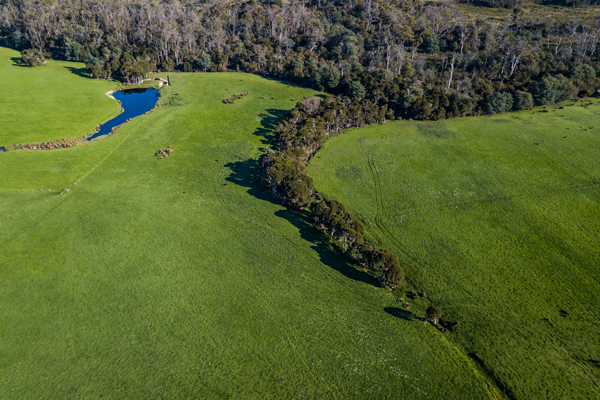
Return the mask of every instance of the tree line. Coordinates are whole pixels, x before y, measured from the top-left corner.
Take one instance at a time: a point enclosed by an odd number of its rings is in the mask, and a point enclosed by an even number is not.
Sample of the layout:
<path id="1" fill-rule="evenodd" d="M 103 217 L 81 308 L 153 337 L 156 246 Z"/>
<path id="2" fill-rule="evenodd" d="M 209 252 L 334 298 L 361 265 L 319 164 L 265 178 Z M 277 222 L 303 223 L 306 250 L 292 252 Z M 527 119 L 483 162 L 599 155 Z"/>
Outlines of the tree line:
<path id="1" fill-rule="evenodd" d="M 386 121 L 387 107 L 374 105 L 370 100 L 328 97 L 323 100 L 318 97 L 309 97 L 302 100 L 275 129 L 279 150 L 268 152 L 261 159 L 261 178 L 275 199 L 290 207 L 308 212 L 315 227 L 327 234 L 338 246 L 340 250 L 362 266 L 368 268 L 379 282 L 393 288 L 405 281 L 405 272 L 400 263 L 399 257 L 386 249 L 378 249 L 366 240 L 364 226 L 337 201 L 323 199 L 321 195 L 315 191 L 313 180 L 307 173 L 307 164 L 311 155 L 317 151 L 330 134 L 351 127 L 363 126 L 378 122 L 382 123 Z"/>
<path id="2" fill-rule="evenodd" d="M 127 0 L 117 2 L 106 0 L 0 0 L 0 44 L 25 51 L 24 61 L 35 65 L 43 62 L 44 57 L 84 62 L 88 73 L 94 77 L 136 83 L 157 71 L 216 71 L 235 70 L 261 74 L 292 81 L 337 95 L 369 100 L 378 107 L 387 106 L 389 119 L 407 118 L 433 120 L 521 109 L 559 99 L 592 95 L 600 87 L 597 72 L 600 68 L 596 47 L 600 31 L 600 17 L 586 21 L 576 19 L 555 21 L 542 15 L 530 16 L 518 7 L 504 21 L 493 21 L 479 15 L 467 14 L 450 2 L 428 5 L 416 0 L 297 0 L 281 1 L 273 0 L 234 2 L 201 0 L 183 4 L 171 1 Z M 576 87 L 564 90 L 567 79 Z M 539 94 L 539 90 L 551 90 L 551 96 Z M 544 86 L 533 85 L 542 81 Z"/>

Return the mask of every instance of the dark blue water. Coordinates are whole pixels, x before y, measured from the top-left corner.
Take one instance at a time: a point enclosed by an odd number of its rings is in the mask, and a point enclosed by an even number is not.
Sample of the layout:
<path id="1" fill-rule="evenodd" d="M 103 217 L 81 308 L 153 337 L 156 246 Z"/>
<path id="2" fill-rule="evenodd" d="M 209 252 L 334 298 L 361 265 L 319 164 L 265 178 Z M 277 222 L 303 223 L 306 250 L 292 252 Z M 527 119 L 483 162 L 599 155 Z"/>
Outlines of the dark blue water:
<path id="1" fill-rule="evenodd" d="M 97 137 L 111 133 L 113 128 L 127 122 L 127 120 L 141 115 L 154 108 L 160 96 L 158 89 L 131 89 L 127 90 L 124 90 L 113 93 L 114 97 L 121 102 L 124 112 L 118 116 L 102 125 L 100 130 L 87 139 L 88 141 Z"/>

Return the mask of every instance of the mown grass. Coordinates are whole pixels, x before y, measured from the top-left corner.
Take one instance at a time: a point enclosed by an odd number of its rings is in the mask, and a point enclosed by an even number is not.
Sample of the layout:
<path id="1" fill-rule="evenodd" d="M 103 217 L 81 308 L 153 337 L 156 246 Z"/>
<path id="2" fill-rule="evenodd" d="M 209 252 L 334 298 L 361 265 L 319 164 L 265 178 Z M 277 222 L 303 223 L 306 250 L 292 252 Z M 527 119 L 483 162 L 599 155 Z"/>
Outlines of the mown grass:
<path id="1" fill-rule="evenodd" d="M 1 111 L 0 126 L 0 146 L 7 146 L 19 143 L 50 141 L 79 136 L 93 131 L 96 126 L 107 121 L 121 112 L 121 108 L 118 103 L 104 94 L 119 87 L 119 83 L 102 80 L 93 80 L 83 76 L 85 69 L 84 64 L 61 61 L 48 61 L 46 65 L 35 68 L 20 66 L 20 52 L 0 47 L 0 76 L 2 80 L 2 90 L 0 94 L 0 107 Z"/>
<path id="2" fill-rule="evenodd" d="M 481 369 L 518 399 L 587 399 L 600 397 L 600 367 L 592 361 L 600 358 L 600 142 L 600 101 L 585 100 L 559 107 L 488 117 L 455 119 L 444 122 L 415 122 L 401 121 L 346 131 L 329 140 L 310 163 L 309 172 L 320 192 L 343 203 L 367 225 L 368 234 L 381 245 L 399 254 L 414 285 L 427 293 L 451 320 L 461 320 L 461 325 L 449 338 L 466 352 L 479 354 Z M 563 316 L 561 310 L 569 311 L 570 317 Z"/>
<path id="3" fill-rule="evenodd" d="M 151 113 L 133 120 L 110 137 L 86 146 L 45 152 L 14 151 L 0 154 L 0 392 L 3 399 L 75 398 L 336 398 L 479 399 L 493 396 L 474 364 L 432 327 L 414 318 L 414 313 L 400 310 L 392 295 L 374 286 L 366 276 L 344 262 L 301 217 L 271 202 L 255 181 L 259 156 L 272 138 L 272 128 L 299 99 L 314 92 L 251 75 L 231 73 L 223 74 L 171 74 L 172 87 L 162 89 L 161 106 Z M 229 92 L 251 94 L 233 104 L 222 104 Z M 175 152 L 161 161 L 153 153 L 170 145 Z"/>

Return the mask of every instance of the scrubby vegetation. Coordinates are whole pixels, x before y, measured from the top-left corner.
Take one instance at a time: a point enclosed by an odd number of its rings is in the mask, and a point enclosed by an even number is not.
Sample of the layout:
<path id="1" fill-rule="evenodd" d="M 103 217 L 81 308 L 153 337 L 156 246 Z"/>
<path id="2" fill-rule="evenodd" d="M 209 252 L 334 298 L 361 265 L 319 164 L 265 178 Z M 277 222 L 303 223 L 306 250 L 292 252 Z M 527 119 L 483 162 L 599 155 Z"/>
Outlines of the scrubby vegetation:
<path id="1" fill-rule="evenodd" d="M 223 103 L 228 104 L 234 104 L 236 100 L 242 99 L 243 98 L 249 94 L 250 93 L 245 92 L 237 95 L 233 95 L 223 100 Z"/>
<path id="2" fill-rule="evenodd" d="M 327 98 L 323 101 L 317 97 L 310 97 L 303 100 L 276 129 L 279 150 L 265 155 L 261 161 L 262 176 L 272 195 L 284 204 L 310 213 L 316 227 L 327 233 L 339 246 L 341 250 L 362 265 L 367 266 L 379 282 L 394 287 L 404 282 L 405 274 L 396 255 L 384 249 L 377 249 L 364 238 L 365 230 L 361 223 L 355 220 L 351 213 L 347 212 L 343 205 L 335 201 L 325 201 L 315 192 L 313 181 L 306 173 L 306 165 L 310 156 L 316 151 L 330 134 L 354 126 L 363 126 L 375 122 L 384 122 L 386 106 L 380 109 L 368 100 L 362 103 L 348 99 Z"/>
<path id="3" fill-rule="evenodd" d="M 7 148 L 18 150 L 28 150 L 32 151 L 41 150 L 56 150 L 56 149 L 73 147 L 75 145 L 79 142 L 85 139 L 89 135 L 82 135 L 84 136 L 72 138 L 62 139 L 54 141 L 35 143 L 16 144 Z"/>
<path id="4" fill-rule="evenodd" d="M 155 154 L 155 156 L 159 159 L 161 159 L 169 157 L 174 151 L 169 144 L 168 148 L 158 150 Z"/>
<path id="5" fill-rule="evenodd" d="M 29 49 L 21 51 L 21 62 L 23 65 L 32 67 L 44 65 L 45 63 L 44 56 L 42 51 L 35 49 Z"/>

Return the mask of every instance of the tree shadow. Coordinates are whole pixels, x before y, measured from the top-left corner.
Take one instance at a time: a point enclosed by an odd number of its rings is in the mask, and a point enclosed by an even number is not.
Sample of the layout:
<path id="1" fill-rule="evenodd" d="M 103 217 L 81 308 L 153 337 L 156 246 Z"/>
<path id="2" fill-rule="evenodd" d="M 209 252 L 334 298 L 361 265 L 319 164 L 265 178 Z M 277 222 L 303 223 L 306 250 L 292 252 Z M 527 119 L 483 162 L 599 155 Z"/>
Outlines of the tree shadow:
<path id="1" fill-rule="evenodd" d="M 260 166 L 258 160 L 250 159 L 228 163 L 223 166 L 231 169 L 232 173 L 224 179 L 227 181 L 236 184 L 236 185 L 248 188 L 247 193 L 256 198 L 265 201 L 275 204 L 277 204 L 270 194 L 261 185 L 259 180 Z"/>
<path id="2" fill-rule="evenodd" d="M 274 130 L 277 126 L 285 117 L 289 112 L 288 110 L 274 109 L 267 109 L 264 113 L 260 115 L 261 119 L 261 127 L 256 130 L 253 134 L 262 137 L 261 142 L 268 146 L 272 146 L 276 145 L 277 140 L 275 131 Z"/>
<path id="3" fill-rule="evenodd" d="M 87 73 L 85 68 L 77 68 L 69 66 L 65 66 L 65 68 L 75 75 L 86 78 L 90 79 L 90 75 Z"/>
<path id="4" fill-rule="evenodd" d="M 291 87 L 313 90 L 317 90 L 307 85 L 303 85 L 298 83 L 293 82 L 284 80 L 278 78 L 265 75 L 258 73 L 257 75 L 267 80 L 272 81 Z M 318 97 L 322 99 L 324 99 L 328 97 L 328 95 L 323 93 L 319 94 L 315 94 L 314 97 Z"/>
<path id="5" fill-rule="evenodd" d="M 372 285 L 374 281 L 368 274 L 360 270 L 344 255 L 331 244 L 325 234 L 315 228 L 310 222 L 308 218 L 308 213 L 294 211 L 287 209 L 276 211 L 275 215 L 286 220 L 296 227 L 300 234 L 301 238 L 312 244 L 311 248 L 317 253 L 322 263 L 335 270 L 350 279 Z"/>
<path id="6" fill-rule="evenodd" d="M 310 223 L 308 213 L 286 209 L 275 212 L 276 216 L 284 219 L 297 228 L 300 234 L 301 238 L 309 242 L 312 248 L 317 254 L 322 263 L 351 279 L 372 285 L 376 282 L 367 274 L 360 270 L 344 255 L 331 244 L 326 236 L 318 230 Z M 225 178 L 225 181 L 247 188 L 247 193 L 258 199 L 274 204 L 279 204 L 261 184 L 259 179 L 260 167 L 258 160 L 247 160 L 228 163 L 224 166 L 232 170 L 231 174 Z"/>
<path id="7" fill-rule="evenodd" d="M 411 312 L 410 311 L 395 307 L 385 307 L 384 311 L 393 316 L 402 319 L 406 321 L 414 321 L 419 319 Z"/>
<path id="8" fill-rule="evenodd" d="M 22 60 L 21 57 L 12 57 L 9 59 L 13 62 L 13 66 L 27 68 L 29 68 L 29 66 L 22 64 Z"/>

